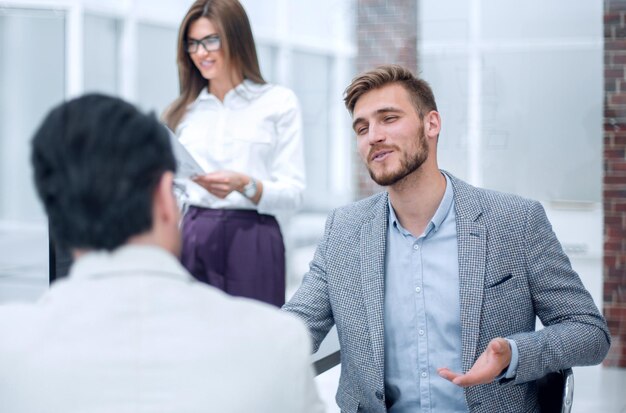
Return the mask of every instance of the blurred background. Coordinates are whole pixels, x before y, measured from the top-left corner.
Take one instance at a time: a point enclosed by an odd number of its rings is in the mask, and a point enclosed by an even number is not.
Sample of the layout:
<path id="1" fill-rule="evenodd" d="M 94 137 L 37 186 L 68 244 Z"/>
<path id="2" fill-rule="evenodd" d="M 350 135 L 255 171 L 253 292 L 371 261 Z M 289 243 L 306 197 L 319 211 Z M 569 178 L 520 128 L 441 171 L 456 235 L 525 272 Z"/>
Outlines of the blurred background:
<path id="1" fill-rule="evenodd" d="M 406 64 L 432 85 L 444 124 L 439 143 L 440 167 L 473 184 L 541 200 L 572 263 L 598 305 L 606 313 L 613 336 L 613 347 L 605 365 L 626 367 L 626 240 L 626 132 L 626 95 L 622 95 L 626 57 L 625 1 L 530 0 L 523 2 L 483 0 L 242 0 L 253 27 L 263 74 L 268 81 L 288 86 L 297 94 L 303 110 L 307 187 L 303 208 L 295 215 L 280 217 L 288 254 L 288 297 L 294 292 L 309 264 L 329 210 L 380 190 L 371 183 L 356 155 L 350 120 L 342 101 L 343 91 L 355 74 L 383 63 Z M 47 222 L 33 188 L 29 156 L 31 136 L 49 109 L 60 101 L 88 92 L 102 92 L 122 97 L 157 115 L 179 94 L 175 57 L 178 25 L 192 0 L 13 0 L 0 2 L 0 302 L 36 300 L 48 287 L 49 264 Z M 626 388 L 625 370 L 595 367 L 578 370 L 574 411 L 625 412 L 626 402 L 618 390 Z M 593 394 L 607 393 L 601 399 Z"/>

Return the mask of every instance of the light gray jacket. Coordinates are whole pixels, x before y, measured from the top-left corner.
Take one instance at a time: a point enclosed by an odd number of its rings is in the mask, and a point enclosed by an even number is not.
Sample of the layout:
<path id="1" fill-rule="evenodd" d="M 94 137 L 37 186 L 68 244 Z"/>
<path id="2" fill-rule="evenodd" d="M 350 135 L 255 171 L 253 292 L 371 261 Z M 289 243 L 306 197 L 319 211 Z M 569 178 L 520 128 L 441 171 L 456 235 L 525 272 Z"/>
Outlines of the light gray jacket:
<path id="1" fill-rule="evenodd" d="M 474 413 L 538 412 L 535 380 L 550 372 L 578 365 L 598 364 L 604 357 L 611 343 L 606 323 L 563 251 L 540 204 L 517 196 L 476 188 L 451 176 L 454 192 L 458 246 L 463 370 L 467 371 L 493 338 L 506 337 L 516 340 L 519 351 L 519 365 L 515 379 L 507 384 L 494 383 L 466 388 L 465 395 L 469 410 Z M 384 348 L 383 311 L 385 252 L 388 217 L 388 194 L 384 192 L 332 211 L 327 219 L 325 232 L 301 286 L 293 298 L 284 308 L 302 318 L 310 329 L 315 351 L 332 326 L 336 323 L 341 349 L 341 375 L 336 400 L 343 412 L 385 412 L 384 387 Z M 546 327 L 535 332 L 536 315 Z"/>

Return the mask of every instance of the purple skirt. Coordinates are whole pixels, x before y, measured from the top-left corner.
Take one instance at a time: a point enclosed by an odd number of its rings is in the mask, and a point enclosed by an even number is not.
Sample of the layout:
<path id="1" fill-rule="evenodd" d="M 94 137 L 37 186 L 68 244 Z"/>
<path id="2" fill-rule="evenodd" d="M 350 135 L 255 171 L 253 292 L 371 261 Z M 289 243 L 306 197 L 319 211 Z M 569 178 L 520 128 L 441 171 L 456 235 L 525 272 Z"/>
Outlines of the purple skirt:
<path id="1" fill-rule="evenodd" d="M 277 221 L 273 216 L 260 214 L 254 210 L 209 209 L 190 206 L 183 219 L 183 245 L 181 259 L 183 266 L 197 279 L 233 295 L 256 299 L 280 307 L 285 303 L 285 250 L 282 235 Z"/>

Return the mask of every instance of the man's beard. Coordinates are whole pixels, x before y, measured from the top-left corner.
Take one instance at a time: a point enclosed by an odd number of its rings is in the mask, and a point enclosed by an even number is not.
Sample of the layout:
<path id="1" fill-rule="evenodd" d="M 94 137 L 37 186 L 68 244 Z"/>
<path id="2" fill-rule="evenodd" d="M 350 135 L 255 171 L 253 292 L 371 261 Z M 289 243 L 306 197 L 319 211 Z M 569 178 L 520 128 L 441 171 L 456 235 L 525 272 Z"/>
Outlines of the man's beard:
<path id="1" fill-rule="evenodd" d="M 367 166 L 370 176 L 378 185 L 385 186 L 390 186 L 395 184 L 418 169 L 426 160 L 428 156 L 428 149 L 425 136 L 423 130 L 419 132 L 418 145 L 415 151 L 409 154 L 403 152 L 400 161 L 400 165 L 398 169 L 391 171 L 386 171 L 376 175 L 368 163 Z M 391 146 L 397 153 L 401 153 L 398 146 Z M 372 147 L 370 153 L 380 149 L 381 145 L 377 147 Z M 368 155 L 368 159 L 370 159 L 371 155 Z"/>

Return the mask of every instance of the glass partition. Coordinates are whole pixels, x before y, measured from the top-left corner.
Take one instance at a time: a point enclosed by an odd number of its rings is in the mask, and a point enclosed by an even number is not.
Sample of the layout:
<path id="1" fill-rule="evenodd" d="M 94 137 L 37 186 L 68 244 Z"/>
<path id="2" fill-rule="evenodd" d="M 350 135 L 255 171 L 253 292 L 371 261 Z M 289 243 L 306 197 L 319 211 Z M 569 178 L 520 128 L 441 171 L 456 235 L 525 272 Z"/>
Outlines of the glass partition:
<path id="1" fill-rule="evenodd" d="M 0 8 L 0 115 L 0 303 L 9 300 L 35 300 L 48 286 L 48 242 L 47 221 L 34 189 L 30 159 L 30 141 L 36 129 L 49 109 L 63 100 L 65 83 L 65 16 L 64 12 L 24 9 Z"/>
<path id="2" fill-rule="evenodd" d="M 307 186 L 304 199 L 305 204 L 308 209 L 326 209 L 328 204 L 329 173 L 331 169 L 329 151 L 329 118 L 328 103 L 330 98 L 331 72 L 331 60 L 328 56 L 298 51 L 293 53 L 292 60 L 292 69 L 293 89 L 300 100 L 303 117 L 303 124 L 304 146 L 307 175 Z"/>
<path id="3" fill-rule="evenodd" d="M 485 186 L 509 192 L 515 192 L 531 198 L 549 201 L 567 200 L 601 202 L 602 152 L 601 126 L 602 96 L 602 50 L 545 50 L 509 52 L 503 51 L 487 53 L 484 58 L 484 69 L 487 74 L 483 82 L 483 182 Z"/>
<path id="4" fill-rule="evenodd" d="M 119 92 L 119 51 L 121 24 L 118 19 L 88 14 L 84 16 L 84 36 L 83 49 L 84 67 L 84 92 L 99 92 L 116 96 Z"/>
<path id="5" fill-rule="evenodd" d="M 277 75 L 276 70 L 276 66 L 277 52 L 276 47 L 270 45 L 266 45 L 257 41 L 257 55 L 259 62 L 261 72 L 265 80 L 270 83 L 276 83 Z"/>
<path id="6" fill-rule="evenodd" d="M 602 2 L 572 2 L 560 0 L 547 3 L 537 0 L 505 5 L 496 0 L 474 0 L 467 2 L 454 2 L 454 7 L 435 0 L 420 1 L 420 21 L 419 68 L 421 76 L 431 83 L 440 106 L 443 127 L 439 144 L 440 166 L 483 187 L 519 194 L 546 202 L 570 202 L 601 203 L 602 146 L 601 129 L 603 89 Z"/>
<path id="7" fill-rule="evenodd" d="M 442 128 L 438 144 L 438 155 L 440 167 L 457 176 L 461 177 L 465 176 L 468 169 L 468 128 L 467 107 L 468 97 L 467 70 L 468 65 L 466 56 L 442 55 L 434 55 L 424 59 L 419 63 L 420 74 L 432 87 L 439 111 L 442 115 Z"/>
<path id="8" fill-rule="evenodd" d="M 136 82 L 138 91 L 137 102 L 144 110 L 154 110 L 157 116 L 161 115 L 163 111 L 178 95 L 178 75 L 176 63 L 176 56 L 177 28 L 143 23 L 139 23 L 137 27 L 137 78 Z"/>

